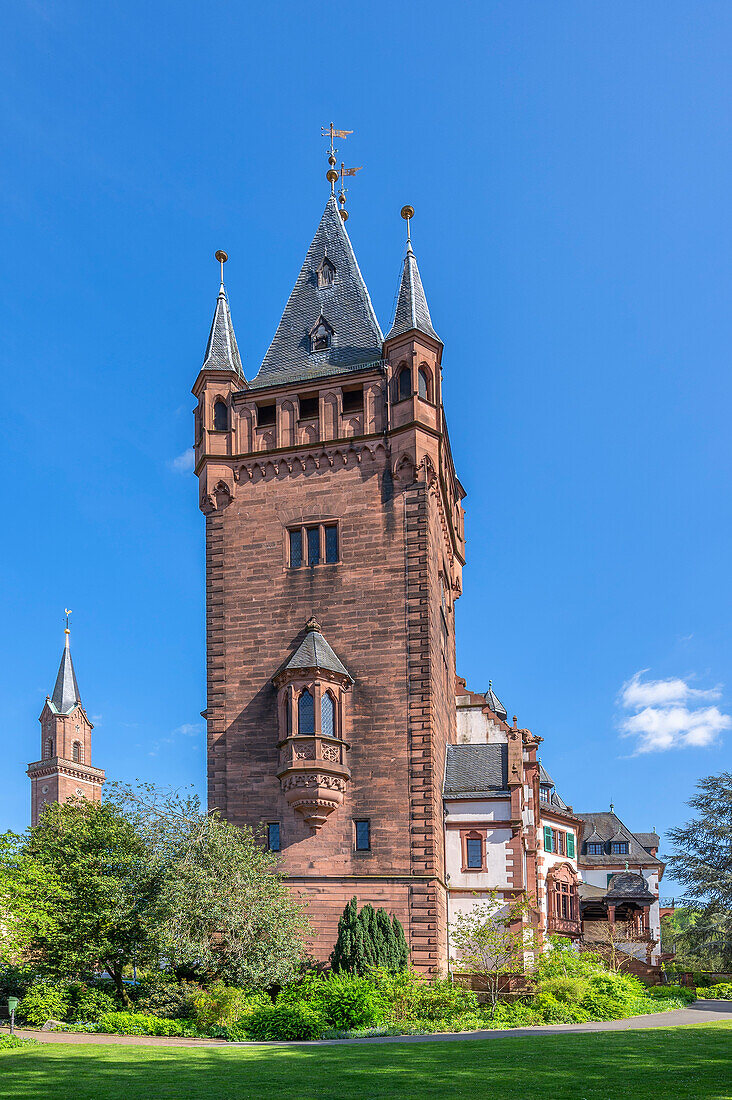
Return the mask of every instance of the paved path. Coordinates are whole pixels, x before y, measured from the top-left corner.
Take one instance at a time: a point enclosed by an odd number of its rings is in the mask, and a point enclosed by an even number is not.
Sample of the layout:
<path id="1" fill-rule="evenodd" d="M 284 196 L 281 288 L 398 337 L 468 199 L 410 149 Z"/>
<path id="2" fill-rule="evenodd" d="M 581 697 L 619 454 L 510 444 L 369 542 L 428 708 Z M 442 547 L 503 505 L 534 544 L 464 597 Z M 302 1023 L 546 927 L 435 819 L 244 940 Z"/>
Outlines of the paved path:
<path id="1" fill-rule="evenodd" d="M 578 1033 L 633 1030 L 649 1028 L 724 1022 L 732 1023 L 732 1001 L 700 1000 L 682 1010 L 638 1016 L 618 1021 L 552 1025 L 539 1027 L 408 1036 L 389 1036 L 358 1039 L 329 1040 L 297 1044 L 226 1043 L 222 1040 L 169 1038 L 164 1037 L 33 1031 L 17 1029 L 19 1035 L 35 1038 L 45 1043 L 88 1044 L 114 1044 L 144 1046 L 204 1046 L 249 1047 L 267 1045 L 304 1045 L 308 1046 L 368 1043 L 405 1043 L 464 1040 L 487 1040 L 499 1037 L 550 1035 L 560 1033 Z"/>

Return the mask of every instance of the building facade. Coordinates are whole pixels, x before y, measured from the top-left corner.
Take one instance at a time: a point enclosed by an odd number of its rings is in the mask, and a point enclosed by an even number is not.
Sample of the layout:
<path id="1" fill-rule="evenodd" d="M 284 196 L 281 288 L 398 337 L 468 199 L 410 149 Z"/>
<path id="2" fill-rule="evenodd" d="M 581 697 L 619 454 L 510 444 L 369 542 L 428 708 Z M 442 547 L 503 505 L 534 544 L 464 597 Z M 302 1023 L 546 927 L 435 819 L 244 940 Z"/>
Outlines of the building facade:
<path id="1" fill-rule="evenodd" d="M 39 719 L 41 727 L 41 759 L 28 765 L 27 773 L 31 782 L 31 825 L 36 826 L 45 806 L 51 803 L 65 801 L 70 798 L 84 798 L 99 803 L 105 776 L 104 770 L 92 766 L 92 725 L 82 704 L 70 650 L 70 632 L 68 626 L 65 631 L 65 644 L 52 696 L 47 697 Z"/>
<path id="2" fill-rule="evenodd" d="M 583 887 L 592 877 L 584 835 L 590 815 L 578 815 L 564 802 L 536 756 L 541 739 L 512 723 L 495 693 L 473 694 L 455 674 L 454 605 L 461 593 L 465 548 L 463 490 L 454 470 L 442 397 L 442 343 L 433 326 L 409 233 L 393 325 L 383 336 L 346 231 L 345 219 L 332 192 L 265 358 L 254 372 L 244 369 L 222 278 L 203 364 L 195 382 L 195 468 L 206 526 L 207 703 L 208 801 L 230 821 L 260 830 L 263 842 L 279 853 L 289 886 L 307 901 L 316 957 L 326 960 L 336 939 L 338 919 L 350 897 L 385 908 L 403 921 L 415 966 L 427 972 L 447 969 L 451 921 L 490 894 L 531 899 L 534 924 L 542 937 L 555 932 L 576 941 L 583 936 Z M 643 878 L 654 897 L 657 910 L 657 877 Z"/>
<path id="3" fill-rule="evenodd" d="M 454 603 L 460 594 L 464 549 L 463 492 L 453 467 L 442 400 L 441 369 L 442 343 L 434 330 L 411 243 L 406 252 L 394 325 L 383 337 L 335 198 L 331 195 L 265 359 L 250 382 L 246 379 L 222 282 L 203 366 L 194 385 L 196 470 L 206 522 L 207 604 L 207 705 L 209 804 L 237 824 L 262 827 L 280 855 L 291 887 L 306 897 L 317 940 L 313 950 L 326 958 L 335 940 L 338 918 L 350 897 L 384 906 L 404 923 L 417 967 L 430 972 L 443 965 L 448 946 L 442 790 L 447 746 L 456 740 Z"/>

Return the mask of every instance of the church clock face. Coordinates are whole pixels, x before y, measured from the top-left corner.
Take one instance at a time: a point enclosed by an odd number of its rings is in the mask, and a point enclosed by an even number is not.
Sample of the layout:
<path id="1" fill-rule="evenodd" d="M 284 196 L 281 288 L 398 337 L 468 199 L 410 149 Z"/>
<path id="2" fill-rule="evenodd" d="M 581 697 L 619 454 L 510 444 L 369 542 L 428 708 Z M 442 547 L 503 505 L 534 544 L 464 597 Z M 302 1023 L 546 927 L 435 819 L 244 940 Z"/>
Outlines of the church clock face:
<path id="1" fill-rule="evenodd" d="M 49 788 L 48 787 L 47 785 L 43 785 L 41 789 L 42 793 L 45 794 L 47 793 Z"/>
<path id="2" fill-rule="evenodd" d="M 77 788 L 75 792 L 77 796 L 83 797 L 84 792 L 81 788 Z"/>

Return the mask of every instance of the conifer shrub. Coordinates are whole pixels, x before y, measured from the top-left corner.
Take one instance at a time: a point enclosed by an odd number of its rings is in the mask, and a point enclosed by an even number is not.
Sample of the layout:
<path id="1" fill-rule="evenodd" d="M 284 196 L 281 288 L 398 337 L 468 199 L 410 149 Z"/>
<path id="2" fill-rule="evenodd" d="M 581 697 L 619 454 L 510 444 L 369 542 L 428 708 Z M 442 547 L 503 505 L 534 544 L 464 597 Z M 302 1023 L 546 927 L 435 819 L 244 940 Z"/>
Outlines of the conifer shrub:
<path id="1" fill-rule="evenodd" d="M 374 967 L 381 967 L 395 972 L 408 966 L 409 953 L 402 925 L 395 916 L 390 918 L 384 909 L 376 910 L 368 903 L 359 911 L 355 896 L 346 906 L 338 923 L 338 937 L 330 958 L 332 969 L 362 976 Z"/>

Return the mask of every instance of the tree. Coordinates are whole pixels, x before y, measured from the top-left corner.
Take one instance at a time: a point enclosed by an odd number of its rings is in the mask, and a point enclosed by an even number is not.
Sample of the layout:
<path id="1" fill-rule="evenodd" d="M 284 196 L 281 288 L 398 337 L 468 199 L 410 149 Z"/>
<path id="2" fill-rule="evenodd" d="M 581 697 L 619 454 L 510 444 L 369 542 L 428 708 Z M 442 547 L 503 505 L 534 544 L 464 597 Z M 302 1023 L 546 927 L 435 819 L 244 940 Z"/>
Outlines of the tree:
<path id="1" fill-rule="evenodd" d="M 402 925 L 395 916 L 390 917 L 383 908 L 376 910 L 369 904 L 365 905 L 359 913 L 357 900 L 354 896 L 346 906 L 339 920 L 337 941 L 331 954 L 331 966 L 336 972 L 341 970 L 363 976 L 371 967 L 381 967 L 393 971 L 405 969 L 408 964 L 409 952 Z"/>
<path id="2" fill-rule="evenodd" d="M 488 901 L 474 905 L 468 912 L 458 912 L 450 935 L 451 943 L 457 953 L 461 971 L 475 974 L 484 979 L 490 999 L 491 1013 L 495 1011 L 502 982 L 507 975 L 523 973 L 538 947 L 536 933 L 530 922 L 532 907 L 530 900 L 524 895 L 505 902 L 496 890 L 488 892 Z"/>
<path id="3" fill-rule="evenodd" d="M 47 806 L 38 825 L 22 836 L 5 834 L 0 859 L 0 893 L 4 914 L 4 952 L 9 961 L 33 960 L 52 977 L 77 977 L 105 968 L 113 979 L 120 997 L 126 1001 L 123 979 L 124 968 L 134 961 L 144 964 L 157 958 L 160 915 L 160 888 L 147 858 L 145 845 L 127 820 L 113 806 L 75 800 Z"/>
<path id="4" fill-rule="evenodd" d="M 697 784 L 699 792 L 687 803 L 698 815 L 681 827 L 668 831 L 675 849 L 668 861 L 669 868 L 686 888 L 685 906 L 697 912 L 697 920 L 679 933 L 677 942 L 691 955 L 720 960 L 724 970 L 732 968 L 732 772 L 724 772 L 719 775 L 706 777 Z"/>
<path id="5" fill-rule="evenodd" d="M 614 971 L 619 971 L 629 968 L 634 958 L 641 957 L 633 951 L 634 946 L 641 947 L 645 956 L 649 948 L 654 951 L 658 941 L 649 939 L 647 932 L 638 931 L 631 921 L 596 921 L 588 923 L 583 942 L 587 950 L 599 956 L 608 968 Z"/>
<path id="6" fill-rule="evenodd" d="M 252 829 L 236 827 L 216 813 L 203 813 L 197 796 L 141 785 L 135 789 L 115 785 L 108 796 L 144 841 L 148 859 L 160 884 L 161 918 L 159 931 L 161 951 L 173 967 L 191 968 L 207 980 L 221 979 L 230 984 L 263 988 L 289 981 L 303 957 L 307 922 L 301 905 L 282 881 L 277 856 L 265 850 Z"/>

